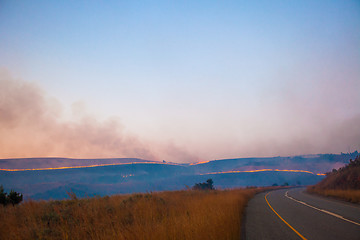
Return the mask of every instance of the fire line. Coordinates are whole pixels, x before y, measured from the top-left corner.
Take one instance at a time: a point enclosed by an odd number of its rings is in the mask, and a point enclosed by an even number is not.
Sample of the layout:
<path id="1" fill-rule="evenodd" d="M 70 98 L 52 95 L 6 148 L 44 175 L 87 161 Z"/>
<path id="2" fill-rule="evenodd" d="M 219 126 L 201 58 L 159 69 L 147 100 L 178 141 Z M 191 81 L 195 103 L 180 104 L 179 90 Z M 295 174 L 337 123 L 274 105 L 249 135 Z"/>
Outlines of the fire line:
<path id="1" fill-rule="evenodd" d="M 69 166 L 63 167 L 47 168 L 43 168 L 25 169 L 0 169 L 0 171 L 16 172 L 19 171 L 35 171 L 54 170 L 61 170 L 70 169 L 89 168 L 97 167 L 110 166 L 126 165 L 137 164 L 161 164 L 172 165 L 176 165 L 176 164 L 157 162 L 132 162 L 130 163 L 120 163 L 102 164 L 93 165 L 81 166 Z"/>
<path id="2" fill-rule="evenodd" d="M 263 172 L 269 171 L 286 172 L 292 172 L 307 173 L 315 175 L 323 176 L 326 174 L 318 173 L 314 173 L 310 171 L 304 170 L 297 170 L 279 169 L 257 169 L 259 170 L 254 170 L 236 171 L 231 171 L 215 172 L 199 174 L 202 175 L 218 174 L 235 173 L 246 173 Z"/>

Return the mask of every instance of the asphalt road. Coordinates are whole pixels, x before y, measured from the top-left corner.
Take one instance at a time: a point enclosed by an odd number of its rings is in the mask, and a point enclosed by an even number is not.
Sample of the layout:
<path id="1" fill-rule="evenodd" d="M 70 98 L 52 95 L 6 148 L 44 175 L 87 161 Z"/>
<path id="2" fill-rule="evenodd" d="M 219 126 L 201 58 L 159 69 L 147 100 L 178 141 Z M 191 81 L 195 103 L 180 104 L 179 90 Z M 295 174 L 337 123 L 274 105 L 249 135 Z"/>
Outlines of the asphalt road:
<path id="1" fill-rule="evenodd" d="M 243 239 L 251 240 L 255 240 L 259 239 L 263 240 L 300 239 L 328 240 L 332 239 L 341 240 L 360 240 L 360 205 L 352 204 L 344 202 L 316 196 L 310 195 L 304 192 L 305 188 L 295 188 L 291 189 L 284 189 L 268 192 L 258 194 L 250 201 L 246 210 L 245 225 L 245 231 L 243 231 Z"/>

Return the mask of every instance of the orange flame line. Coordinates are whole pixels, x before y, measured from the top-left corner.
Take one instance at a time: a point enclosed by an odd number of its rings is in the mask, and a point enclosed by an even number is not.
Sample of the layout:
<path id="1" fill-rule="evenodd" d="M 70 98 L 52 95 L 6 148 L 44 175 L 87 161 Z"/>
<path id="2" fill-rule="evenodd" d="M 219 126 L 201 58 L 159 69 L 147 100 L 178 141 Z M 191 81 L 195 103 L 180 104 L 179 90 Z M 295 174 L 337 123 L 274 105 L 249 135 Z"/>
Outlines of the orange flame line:
<path id="1" fill-rule="evenodd" d="M 54 170 L 74 169 L 87 168 L 99 167 L 108 166 L 129 165 L 134 164 L 153 164 L 174 165 L 178 165 L 176 164 L 171 163 L 153 162 L 133 162 L 131 163 L 118 163 L 106 164 L 102 164 L 83 166 L 60 167 L 50 168 L 44 168 L 22 169 L 0 169 L 0 171 L 14 172 L 23 171 L 35 171 Z M 269 171 L 288 172 L 296 172 L 309 173 L 315 175 L 324 176 L 327 174 L 319 173 L 314 173 L 310 171 L 302 170 L 293 170 L 271 169 L 258 169 L 260 170 L 256 170 L 234 171 L 227 171 L 219 172 L 203 173 L 199 175 L 203 175 L 217 174 L 236 173 L 243 173 L 262 172 Z M 210 161 L 205 161 L 203 162 L 193 163 L 189 165 L 194 165 L 201 164 L 209 162 Z"/>
<path id="2" fill-rule="evenodd" d="M 261 172 L 270 171 L 287 172 L 294 172 L 309 173 L 314 175 L 318 175 L 322 176 L 326 174 L 318 173 L 316 174 L 310 171 L 304 170 L 299 170 L 277 169 L 260 169 L 258 170 L 254 170 L 236 171 L 226 171 L 220 172 L 204 173 L 199 175 L 203 175 L 218 174 L 235 173 L 246 173 Z"/>
<path id="3" fill-rule="evenodd" d="M 209 162 L 211 161 L 203 161 L 201 162 L 191 163 L 188 165 L 195 165 L 204 164 Z"/>
<path id="4" fill-rule="evenodd" d="M 82 166 L 74 166 L 64 167 L 46 168 L 42 168 L 24 169 L 0 169 L 0 171 L 16 172 L 19 171 L 34 171 L 53 170 L 74 169 L 85 168 L 89 168 L 107 166 L 128 165 L 135 164 L 156 164 L 173 165 L 177 165 L 175 164 L 170 163 L 154 162 L 133 162 L 129 163 L 121 163 L 103 164 L 92 165 Z"/>

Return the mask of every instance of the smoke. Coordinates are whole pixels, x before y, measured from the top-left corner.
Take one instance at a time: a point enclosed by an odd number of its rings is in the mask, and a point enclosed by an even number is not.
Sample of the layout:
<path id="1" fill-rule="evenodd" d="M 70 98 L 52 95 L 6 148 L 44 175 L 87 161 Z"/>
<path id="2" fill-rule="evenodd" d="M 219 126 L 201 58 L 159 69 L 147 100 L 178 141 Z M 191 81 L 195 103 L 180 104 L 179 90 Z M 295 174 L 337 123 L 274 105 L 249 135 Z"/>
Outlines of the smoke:
<path id="1" fill-rule="evenodd" d="M 276 102 L 272 103 L 262 113 L 265 117 L 252 117 L 240 119 L 235 126 L 242 126 L 242 134 L 230 131 L 233 124 L 230 120 L 228 128 L 212 128 L 206 124 L 199 130 L 194 129 L 187 134 L 179 132 L 180 136 L 174 136 L 184 140 L 162 142 L 156 139 L 146 141 L 127 131 L 117 118 L 110 118 L 102 122 L 87 114 L 84 105 L 80 102 L 74 103 L 72 107 L 73 113 L 72 120 L 64 120 L 63 108 L 57 100 L 50 97 L 36 84 L 13 78 L 7 71 L 0 71 L 0 158 L 47 157 L 94 158 L 140 158 L 150 160 L 162 160 L 176 162 L 191 162 L 223 158 L 271 156 L 283 156 L 307 154 L 351 152 L 360 149 L 360 116 L 355 110 L 353 115 L 342 114 L 340 110 L 324 110 L 327 105 L 312 107 L 310 114 L 308 108 L 302 109 L 303 99 L 294 100 L 280 99 L 281 103 L 286 102 L 290 103 L 276 114 Z M 354 102 L 359 102 L 355 96 Z M 193 141 L 187 141 L 191 136 Z"/>
<path id="2" fill-rule="evenodd" d="M 141 141 L 133 135 L 124 133 L 124 128 L 117 119 L 113 118 L 101 122 L 80 112 L 79 121 L 62 121 L 62 110 L 61 106 L 57 101 L 46 96 L 45 92 L 35 84 L 15 79 L 6 71 L 0 71 L 0 158 L 28 157 L 46 157 L 55 156 L 81 158 L 129 157 L 134 157 L 148 159 L 157 159 L 149 145 Z M 74 110 L 78 109 L 75 105 Z"/>

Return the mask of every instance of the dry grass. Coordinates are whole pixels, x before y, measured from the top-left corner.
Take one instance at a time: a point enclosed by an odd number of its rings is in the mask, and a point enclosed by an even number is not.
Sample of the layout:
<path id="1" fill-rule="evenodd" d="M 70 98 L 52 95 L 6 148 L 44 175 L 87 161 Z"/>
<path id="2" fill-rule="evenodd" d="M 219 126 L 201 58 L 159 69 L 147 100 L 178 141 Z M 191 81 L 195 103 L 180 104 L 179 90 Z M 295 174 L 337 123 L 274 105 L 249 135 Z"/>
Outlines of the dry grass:
<path id="1" fill-rule="evenodd" d="M 332 197 L 355 203 L 360 203 L 360 155 L 353 160 L 351 158 L 349 163 L 343 167 L 337 170 L 335 169 L 331 172 L 327 173 L 325 178 L 317 184 L 313 186 L 309 186 L 306 190 L 310 193 L 313 193 L 328 197 Z"/>
<path id="2" fill-rule="evenodd" d="M 317 188 L 312 186 L 307 189 L 308 192 L 318 194 L 327 197 L 331 197 L 347 201 L 355 203 L 360 203 L 360 190 L 346 189 L 348 190 L 336 189 L 323 189 Z"/>
<path id="3" fill-rule="evenodd" d="M 165 192 L 146 194 L 120 195 L 107 197 L 58 201 L 39 202 L 29 201 L 14 207 L 10 206 L 4 207 L 0 206 L 0 239 L 99 239 L 155 239 L 159 240 L 164 239 L 239 239 L 242 215 L 248 200 L 261 189 L 239 189 L 237 190 L 211 191 L 187 191 Z"/>

